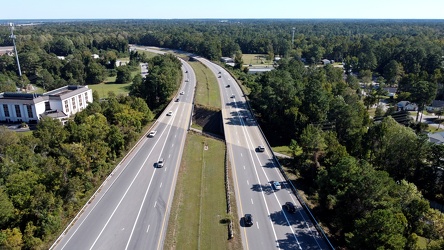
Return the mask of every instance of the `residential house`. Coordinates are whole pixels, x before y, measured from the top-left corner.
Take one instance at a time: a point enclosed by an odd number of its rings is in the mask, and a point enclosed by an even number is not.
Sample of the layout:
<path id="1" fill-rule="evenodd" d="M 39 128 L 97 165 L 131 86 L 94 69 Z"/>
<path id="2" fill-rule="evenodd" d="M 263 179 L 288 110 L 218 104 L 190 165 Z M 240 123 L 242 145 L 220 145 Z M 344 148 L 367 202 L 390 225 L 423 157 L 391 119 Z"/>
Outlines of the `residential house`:
<path id="1" fill-rule="evenodd" d="M 444 144 L 444 132 L 436 132 L 434 133 L 428 133 L 428 137 L 430 142 L 437 144 Z"/>
<path id="2" fill-rule="evenodd" d="M 14 54 L 14 47 L 12 46 L 0 46 L 0 56 L 5 55 L 13 56 Z"/>
<path id="3" fill-rule="evenodd" d="M 431 105 L 427 106 L 426 105 L 426 110 L 429 112 L 434 112 L 432 113 L 442 110 L 444 110 L 444 101 L 442 100 L 434 100 Z"/>
<path id="4" fill-rule="evenodd" d="M 401 101 L 397 103 L 397 110 L 400 111 L 417 111 L 418 109 L 418 108 L 417 104 L 409 102 L 410 101 Z"/>

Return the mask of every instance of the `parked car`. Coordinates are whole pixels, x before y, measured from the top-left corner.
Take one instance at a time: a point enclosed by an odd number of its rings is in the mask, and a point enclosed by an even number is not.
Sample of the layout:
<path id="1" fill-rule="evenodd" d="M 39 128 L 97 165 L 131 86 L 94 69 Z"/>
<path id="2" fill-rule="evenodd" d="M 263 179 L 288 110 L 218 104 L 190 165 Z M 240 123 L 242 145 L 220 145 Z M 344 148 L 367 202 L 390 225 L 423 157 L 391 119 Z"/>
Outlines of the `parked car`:
<path id="1" fill-rule="evenodd" d="M 285 205 L 286 208 L 289 213 L 296 213 L 296 209 L 293 203 L 291 202 L 286 202 Z"/>
<path id="2" fill-rule="evenodd" d="M 154 137 L 156 135 L 157 131 L 154 130 L 152 131 L 148 134 L 148 137 Z"/>
<path id="3" fill-rule="evenodd" d="M 281 185 L 280 182 L 276 181 L 273 181 L 272 183 L 275 190 L 280 190 L 281 189 Z"/>
<path id="4" fill-rule="evenodd" d="M 164 165 L 164 159 L 162 158 L 160 158 L 157 163 L 157 167 L 160 168 L 162 168 Z"/>
<path id="5" fill-rule="evenodd" d="M 244 222 L 245 226 L 252 226 L 253 224 L 253 218 L 251 214 L 245 214 L 244 218 Z"/>

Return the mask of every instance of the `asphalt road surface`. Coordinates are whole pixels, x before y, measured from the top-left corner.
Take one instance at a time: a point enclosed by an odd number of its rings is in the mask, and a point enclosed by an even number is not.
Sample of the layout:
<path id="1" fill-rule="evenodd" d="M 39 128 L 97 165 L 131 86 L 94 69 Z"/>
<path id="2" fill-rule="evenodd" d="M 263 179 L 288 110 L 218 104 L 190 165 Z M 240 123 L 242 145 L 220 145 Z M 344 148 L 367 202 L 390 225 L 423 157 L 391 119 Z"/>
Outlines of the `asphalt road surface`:
<path id="1" fill-rule="evenodd" d="M 267 145 L 264 138 L 246 105 L 245 99 L 237 83 L 223 68 L 203 58 L 197 58 L 218 76 L 218 82 L 220 86 L 222 103 L 222 112 L 227 145 L 230 160 L 232 165 L 238 213 L 241 217 L 237 221 L 241 227 L 241 232 L 244 249 L 330 249 L 318 233 L 312 223 L 288 185 L 283 178 L 273 157 L 271 150 Z M 247 227 L 244 223 L 242 218 L 244 214 L 253 214 L 253 226 Z M 291 201 L 296 207 L 296 214 L 289 213 L 283 206 L 287 201 Z M 271 184 L 275 180 L 281 184 L 282 189 L 276 191 Z M 265 151 L 260 153 L 257 149 L 259 145 L 265 146 Z"/>
<path id="2" fill-rule="evenodd" d="M 173 100 L 156 122 L 152 129 L 158 131 L 154 137 L 144 137 L 139 142 L 102 185 L 99 190 L 78 215 L 50 249 L 78 250 L 99 249 L 162 249 L 173 195 L 187 130 L 190 120 L 195 84 L 195 76 L 193 70 L 187 63 L 183 62 L 182 70 L 184 75 L 182 85 L 177 93 L 178 101 Z M 164 158 L 164 168 L 158 168 L 156 164 L 160 158 Z M 168 111 L 172 111 L 172 116 L 167 115 Z M 183 95 L 178 94 L 183 91 Z"/>

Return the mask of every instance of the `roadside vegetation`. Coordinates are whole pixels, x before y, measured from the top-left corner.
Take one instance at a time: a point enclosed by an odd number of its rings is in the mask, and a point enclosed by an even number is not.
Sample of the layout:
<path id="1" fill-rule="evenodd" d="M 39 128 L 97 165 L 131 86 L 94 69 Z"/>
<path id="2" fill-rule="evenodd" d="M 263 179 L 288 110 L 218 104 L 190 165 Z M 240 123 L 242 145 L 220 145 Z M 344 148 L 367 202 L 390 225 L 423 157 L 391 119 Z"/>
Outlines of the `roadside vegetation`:
<path id="1" fill-rule="evenodd" d="M 41 25 L 19 27 L 16 31 L 17 45 L 23 76 L 19 78 L 14 57 L 0 56 L 0 92 L 21 90 L 31 83 L 47 91 L 70 84 L 92 85 L 112 81 L 121 84 L 115 91 L 124 95 L 127 90 L 124 84 L 132 83 L 127 97 L 108 95 L 109 102 L 94 104 L 64 127 L 45 120 L 32 136 L 17 137 L 5 132 L 0 148 L 0 249 L 44 249 L 113 167 L 113 161 L 121 156 L 149 120 L 170 101 L 181 81 L 180 62 L 169 56 L 159 57 L 136 51 L 129 52 L 128 43 L 184 50 L 217 62 L 221 56 L 234 56 L 235 66 L 229 69 L 242 82 L 257 118 L 272 146 L 285 146 L 290 148 L 294 157 L 287 165 L 306 195 L 316 215 L 327 229 L 336 246 L 348 249 L 444 249 L 443 214 L 430 208 L 428 200 L 444 204 L 443 145 L 429 143 L 424 135 L 426 128 L 423 124 L 397 119 L 394 107 L 384 111 L 376 109 L 373 114 L 383 119 L 375 121 L 369 117 L 368 110 L 384 96 L 384 87 L 397 87 L 395 101 L 413 101 L 421 111 L 435 99 L 444 100 L 443 39 L 443 20 L 237 20 L 228 25 L 214 20 L 97 20 L 72 23 L 49 22 Z M 260 54 L 271 60 L 276 55 L 282 57 L 276 70 L 259 75 L 249 75 L 239 69 L 253 61 L 247 54 Z M 212 95 L 212 79 L 200 80 L 207 89 L 202 92 L 202 107 L 220 108 L 211 101 L 221 99 Z M 140 62 L 149 62 L 150 73 L 145 80 L 136 71 Z M 0 29 L 0 45 L 12 46 L 8 29 Z M 342 63 L 343 69 L 320 63 L 324 59 Z M 116 67 L 117 58 L 129 58 L 129 65 Z M 100 85 L 94 99 L 108 94 Z M 294 44 L 290 31 L 294 29 Z M 139 100 L 148 105 L 145 110 Z"/>
<path id="2" fill-rule="evenodd" d="M 240 239 L 228 241 L 228 237 L 227 224 L 230 218 L 226 210 L 227 205 L 226 202 L 224 176 L 225 156 L 225 146 L 223 141 L 212 139 L 192 132 L 188 133 L 174 196 L 167 232 L 165 243 L 165 249 L 179 249 L 185 246 L 190 249 L 240 249 Z"/>

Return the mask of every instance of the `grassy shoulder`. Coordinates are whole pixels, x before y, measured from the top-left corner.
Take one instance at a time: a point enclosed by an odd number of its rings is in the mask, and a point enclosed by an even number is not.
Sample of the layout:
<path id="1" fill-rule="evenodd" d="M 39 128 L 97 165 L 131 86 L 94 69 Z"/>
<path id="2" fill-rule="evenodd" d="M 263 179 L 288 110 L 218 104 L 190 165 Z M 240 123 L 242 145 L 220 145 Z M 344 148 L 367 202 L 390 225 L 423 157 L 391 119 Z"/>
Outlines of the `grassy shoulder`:
<path id="1" fill-rule="evenodd" d="M 229 249 L 227 237 L 227 225 L 224 221 L 227 217 L 225 192 L 224 171 L 225 146 L 223 142 L 209 138 L 193 133 L 189 133 L 186 142 L 185 147 L 175 191 L 165 242 L 165 249 L 175 249 L 185 245 L 187 249 Z"/>
<path id="2" fill-rule="evenodd" d="M 197 83 L 195 97 L 195 103 L 203 106 L 207 106 L 207 107 L 220 109 L 221 106 L 220 101 L 220 95 L 218 83 L 216 78 L 214 74 L 206 67 L 202 63 L 198 62 L 190 62 L 188 63 L 192 66 L 196 76 Z"/>

